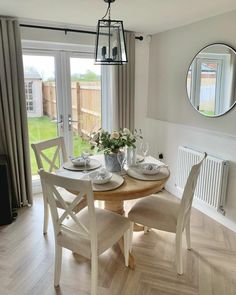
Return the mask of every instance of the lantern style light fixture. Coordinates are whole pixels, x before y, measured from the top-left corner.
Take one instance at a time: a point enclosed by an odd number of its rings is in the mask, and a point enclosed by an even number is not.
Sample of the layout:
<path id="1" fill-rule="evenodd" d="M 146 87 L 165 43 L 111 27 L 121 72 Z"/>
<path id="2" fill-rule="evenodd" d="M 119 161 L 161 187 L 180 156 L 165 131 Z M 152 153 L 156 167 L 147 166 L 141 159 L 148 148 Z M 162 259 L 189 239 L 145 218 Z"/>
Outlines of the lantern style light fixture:
<path id="1" fill-rule="evenodd" d="M 120 65 L 128 63 L 127 56 L 126 47 L 124 34 L 123 21 L 119 20 L 110 20 L 111 8 L 111 3 L 116 0 L 104 0 L 108 5 L 106 13 L 102 19 L 98 20 L 96 40 L 95 57 L 95 64 L 114 65 Z M 105 18 L 108 16 L 108 19 Z"/>

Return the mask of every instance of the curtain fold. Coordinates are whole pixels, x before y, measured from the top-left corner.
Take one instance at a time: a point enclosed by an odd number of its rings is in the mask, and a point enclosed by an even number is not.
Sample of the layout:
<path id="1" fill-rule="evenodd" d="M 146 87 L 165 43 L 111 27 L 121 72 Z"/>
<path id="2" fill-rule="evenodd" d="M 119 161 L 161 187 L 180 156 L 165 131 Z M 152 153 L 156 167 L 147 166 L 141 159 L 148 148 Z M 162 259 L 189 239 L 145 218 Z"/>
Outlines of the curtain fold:
<path id="1" fill-rule="evenodd" d="M 24 80 L 22 56 L 20 29 L 18 22 L 15 18 L 5 17 L 0 17 L 0 135 L 0 152 L 7 155 L 10 164 L 12 188 L 15 195 L 18 207 L 33 203 L 32 202 L 31 171 L 30 165 L 27 117 L 24 86 Z"/>
<path id="2" fill-rule="evenodd" d="M 124 127 L 128 128 L 133 131 L 134 129 L 134 106 L 135 72 L 135 34 L 132 32 L 125 32 L 125 36 L 127 51 L 128 63 L 125 65 L 114 66 L 114 78 L 115 96 L 117 111 L 117 129 L 123 129 Z"/>

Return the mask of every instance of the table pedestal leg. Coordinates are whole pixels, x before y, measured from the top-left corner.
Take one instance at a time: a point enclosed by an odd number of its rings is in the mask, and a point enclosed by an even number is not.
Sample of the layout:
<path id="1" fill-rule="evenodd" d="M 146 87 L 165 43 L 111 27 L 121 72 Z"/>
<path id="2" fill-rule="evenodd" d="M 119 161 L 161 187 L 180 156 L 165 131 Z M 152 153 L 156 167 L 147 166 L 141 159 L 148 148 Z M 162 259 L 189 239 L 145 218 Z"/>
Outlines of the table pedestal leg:
<path id="1" fill-rule="evenodd" d="M 122 201 L 105 201 L 104 203 L 104 207 L 105 209 L 121 215 L 124 215 L 125 211 L 124 210 L 124 202 Z M 129 254 L 129 266 L 131 269 L 135 269 L 135 260 L 134 256 L 130 253 Z M 119 241 L 118 243 L 122 253 L 124 254 L 124 241 L 123 236 Z"/>
<path id="2" fill-rule="evenodd" d="M 124 210 L 124 202 L 122 201 L 105 201 L 104 207 L 105 209 L 121 215 L 124 215 L 125 211 Z"/>

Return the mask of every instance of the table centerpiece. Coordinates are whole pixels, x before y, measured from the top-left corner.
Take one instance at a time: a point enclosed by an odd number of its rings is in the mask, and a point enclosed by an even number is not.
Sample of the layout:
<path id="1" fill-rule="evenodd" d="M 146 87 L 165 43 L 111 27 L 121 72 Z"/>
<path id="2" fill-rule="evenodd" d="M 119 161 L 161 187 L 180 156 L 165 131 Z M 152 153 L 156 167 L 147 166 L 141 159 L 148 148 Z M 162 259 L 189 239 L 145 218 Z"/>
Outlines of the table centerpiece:
<path id="1" fill-rule="evenodd" d="M 123 157 L 125 157 L 125 153 L 124 150 L 126 147 L 136 149 L 136 142 L 138 138 L 142 139 L 141 130 L 132 132 L 128 128 L 124 128 L 123 130 L 118 131 L 114 130 L 114 131 L 110 133 L 100 128 L 97 132 L 93 132 L 91 136 L 91 147 L 93 150 L 96 146 L 98 149 L 98 151 L 103 151 L 105 160 L 106 169 L 112 172 L 116 172 L 121 171 L 121 166 L 118 160 L 117 153 L 123 153 Z"/>

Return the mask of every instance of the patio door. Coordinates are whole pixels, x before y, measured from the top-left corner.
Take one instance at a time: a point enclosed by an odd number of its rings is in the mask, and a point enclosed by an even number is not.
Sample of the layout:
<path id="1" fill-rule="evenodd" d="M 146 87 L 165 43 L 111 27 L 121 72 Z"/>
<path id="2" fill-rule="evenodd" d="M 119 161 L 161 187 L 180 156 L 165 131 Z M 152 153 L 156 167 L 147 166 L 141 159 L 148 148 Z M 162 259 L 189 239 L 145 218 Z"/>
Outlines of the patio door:
<path id="1" fill-rule="evenodd" d="M 101 79 L 100 66 L 94 66 L 93 55 L 63 50 L 24 50 L 23 55 L 25 82 L 25 93 L 27 109 L 29 134 L 29 144 L 45 140 L 59 136 L 63 136 L 66 144 L 68 155 L 78 156 L 85 150 L 90 149 L 89 140 L 89 136 L 91 132 L 101 127 Z M 37 167 L 34 155 L 32 149 L 30 148 L 32 175 L 33 180 L 38 178 L 37 173 Z"/>
<path id="2" fill-rule="evenodd" d="M 80 155 L 83 150 L 91 148 L 88 143 L 91 133 L 101 128 L 101 67 L 98 65 L 94 65 L 94 58 L 88 55 L 83 55 L 75 53 L 73 54 L 69 54 L 68 59 L 70 70 L 69 77 L 70 75 L 70 99 L 68 99 L 69 104 L 68 105 L 69 109 L 68 116 L 68 126 L 70 145 L 69 149 L 71 153 L 76 156 Z"/>
<path id="3" fill-rule="evenodd" d="M 56 66 L 57 56 L 55 52 L 31 51 L 25 51 L 23 56 L 25 87 L 25 93 L 27 113 L 29 137 L 29 144 L 30 144 L 54 138 L 63 134 L 63 105 L 58 93 L 58 80 L 56 74 Z M 30 147 L 30 154 L 32 177 L 33 180 L 37 180 L 38 177 L 36 160 L 32 149 Z M 54 151 L 55 150 L 51 149 L 45 153 L 50 158 Z"/>

